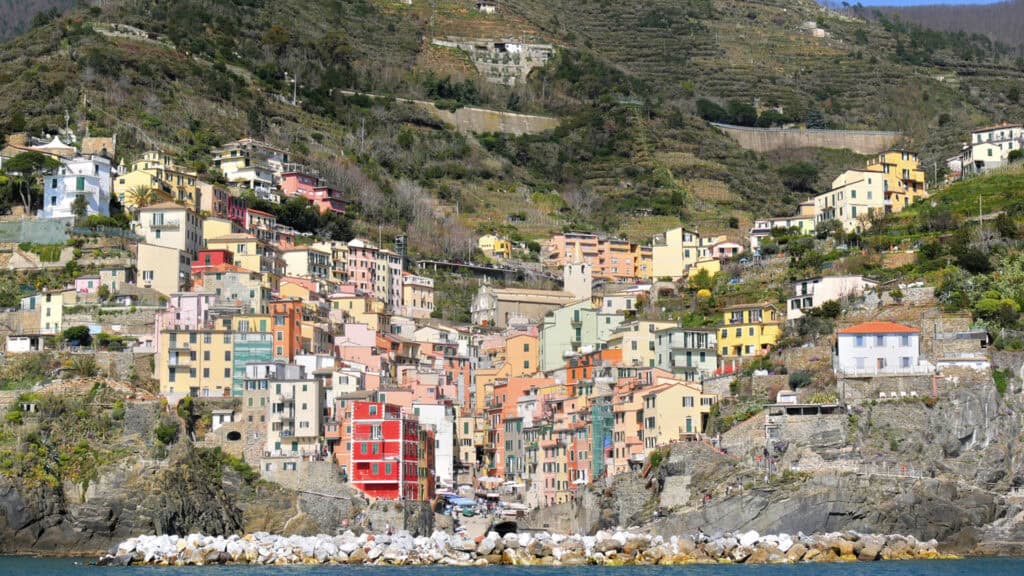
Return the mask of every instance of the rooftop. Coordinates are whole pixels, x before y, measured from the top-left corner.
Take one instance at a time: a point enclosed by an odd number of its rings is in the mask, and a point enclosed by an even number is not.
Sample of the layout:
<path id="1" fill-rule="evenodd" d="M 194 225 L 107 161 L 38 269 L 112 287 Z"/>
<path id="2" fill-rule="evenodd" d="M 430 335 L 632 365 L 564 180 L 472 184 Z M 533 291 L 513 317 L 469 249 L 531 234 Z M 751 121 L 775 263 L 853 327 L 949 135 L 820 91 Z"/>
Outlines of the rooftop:
<path id="1" fill-rule="evenodd" d="M 851 326 L 838 331 L 837 334 L 886 334 L 919 333 L 919 329 L 892 322 L 884 321 L 870 321 Z"/>

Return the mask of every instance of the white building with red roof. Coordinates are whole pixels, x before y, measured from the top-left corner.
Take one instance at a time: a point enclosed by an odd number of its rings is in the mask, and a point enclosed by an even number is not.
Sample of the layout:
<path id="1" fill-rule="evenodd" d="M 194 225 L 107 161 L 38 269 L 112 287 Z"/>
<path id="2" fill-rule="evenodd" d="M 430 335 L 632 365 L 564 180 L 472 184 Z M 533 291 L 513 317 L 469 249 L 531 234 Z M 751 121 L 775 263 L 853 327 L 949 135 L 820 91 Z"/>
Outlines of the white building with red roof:
<path id="1" fill-rule="evenodd" d="M 929 362 L 920 359 L 920 329 L 889 321 L 869 321 L 838 330 L 837 334 L 834 361 L 834 369 L 837 375 L 856 376 L 915 374 L 931 373 L 934 369 Z"/>

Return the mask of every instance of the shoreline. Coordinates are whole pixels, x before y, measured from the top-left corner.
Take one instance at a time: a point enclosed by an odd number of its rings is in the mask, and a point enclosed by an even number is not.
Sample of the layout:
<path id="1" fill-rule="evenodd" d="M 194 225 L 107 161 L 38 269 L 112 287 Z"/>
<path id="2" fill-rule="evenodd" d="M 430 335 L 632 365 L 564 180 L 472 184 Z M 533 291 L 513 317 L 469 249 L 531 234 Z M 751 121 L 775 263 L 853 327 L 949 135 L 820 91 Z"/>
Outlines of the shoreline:
<path id="1" fill-rule="evenodd" d="M 960 559 L 964 556 L 939 552 L 936 540 L 920 541 L 912 536 L 864 534 L 849 531 L 809 535 L 761 535 L 754 531 L 710 537 L 705 534 L 664 537 L 618 530 L 600 531 L 592 536 L 552 534 L 546 532 L 498 535 L 495 531 L 477 539 L 436 531 L 430 536 L 414 537 L 404 531 L 386 535 L 344 533 L 338 536 L 278 536 L 261 532 L 242 536 L 216 537 L 193 534 L 186 536 L 144 536 L 128 539 L 97 560 L 98 565 L 120 566 L 133 565 L 197 566 L 220 564 L 288 565 L 292 564 L 482 566 L 608 566 L 717 564 L 778 564 Z"/>

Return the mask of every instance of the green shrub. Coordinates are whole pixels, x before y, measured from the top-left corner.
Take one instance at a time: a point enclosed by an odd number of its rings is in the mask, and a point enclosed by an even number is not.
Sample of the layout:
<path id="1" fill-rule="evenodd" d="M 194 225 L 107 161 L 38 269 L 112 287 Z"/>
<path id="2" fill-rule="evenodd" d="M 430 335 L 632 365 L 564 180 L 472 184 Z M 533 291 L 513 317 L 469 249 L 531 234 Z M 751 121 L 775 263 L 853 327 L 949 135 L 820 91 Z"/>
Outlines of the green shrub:
<path id="1" fill-rule="evenodd" d="M 1009 378 L 1008 372 L 1004 369 L 1003 369 L 993 371 L 993 379 L 997 390 L 1000 396 L 1004 396 L 1008 388 Z"/>
<path id="2" fill-rule="evenodd" d="M 810 372 L 805 370 L 799 370 L 789 374 L 789 387 L 793 390 L 810 385 L 812 381 L 812 376 Z"/>
<path id="3" fill-rule="evenodd" d="M 164 421 L 157 426 L 154 431 L 156 437 L 159 442 L 164 445 L 169 445 L 176 442 L 180 429 L 178 423 L 173 421 Z"/>

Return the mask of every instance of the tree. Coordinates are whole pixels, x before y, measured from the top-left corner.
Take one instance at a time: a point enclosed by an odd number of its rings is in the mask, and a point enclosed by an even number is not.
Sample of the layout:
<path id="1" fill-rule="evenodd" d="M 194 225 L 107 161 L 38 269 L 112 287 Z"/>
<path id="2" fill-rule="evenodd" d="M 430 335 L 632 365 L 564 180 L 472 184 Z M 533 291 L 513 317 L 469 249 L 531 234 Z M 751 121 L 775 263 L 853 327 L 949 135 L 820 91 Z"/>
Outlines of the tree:
<path id="1" fill-rule="evenodd" d="M 689 278 L 688 283 L 690 289 L 697 290 L 712 290 L 714 283 L 714 279 L 707 269 L 702 268 L 694 275 Z"/>
<path id="2" fill-rule="evenodd" d="M 75 198 L 71 206 L 71 211 L 74 216 L 79 219 L 83 218 L 87 215 L 88 209 L 88 203 L 84 195 L 78 194 Z"/>
<path id="3" fill-rule="evenodd" d="M 758 119 L 758 115 L 756 109 L 748 103 L 737 100 L 730 100 L 727 104 L 727 111 L 733 123 L 742 126 L 756 126 Z"/>
<path id="4" fill-rule="evenodd" d="M 31 213 L 33 206 L 41 205 L 41 190 L 37 191 L 37 176 L 46 171 L 54 170 L 59 166 L 59 162 L 50 156 L 34 151 L 20 153 L 4 163 L 3 169 L 6 174 L 18 177 L 19 182 L 18 189 L 23 206 L 27 215 Z"/>
<path id="5" fill-rule="evenodd" d="M 62 333 L 62 337 L 65 341 L 74 343 L 76 341 L 78 345 L 87 346 L 91 343 L 91 335 L 87 326 L 81 325 L 66 328 Z"/>
<path id="6" fill-rule="evenodd" d="M 813 192 L 815 183 L 819 175 L 819 168 L 814 164 L 809 162 L 801 161 L 781 166 L 777 171 L 784 184 L 792 190 L 803 192 Z"/>
<path id="7" fill-rule="evenodd" d="M 161 192 L 155 189 L 143 185 L 139 185 L 129 190 L 126 196 L 126 201 L 133 211 L 137 211 L 148 206 L 155 204 L 163 196 Z"/>

